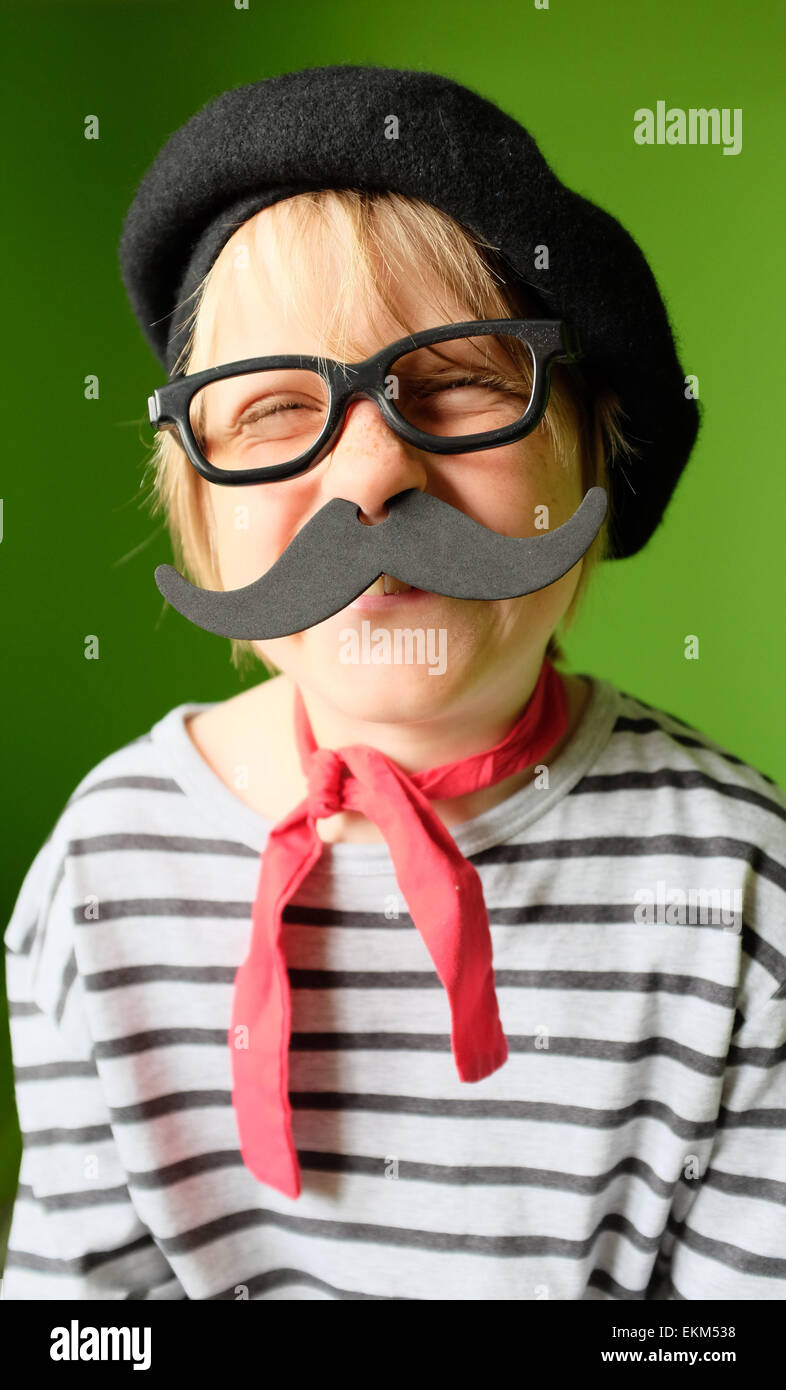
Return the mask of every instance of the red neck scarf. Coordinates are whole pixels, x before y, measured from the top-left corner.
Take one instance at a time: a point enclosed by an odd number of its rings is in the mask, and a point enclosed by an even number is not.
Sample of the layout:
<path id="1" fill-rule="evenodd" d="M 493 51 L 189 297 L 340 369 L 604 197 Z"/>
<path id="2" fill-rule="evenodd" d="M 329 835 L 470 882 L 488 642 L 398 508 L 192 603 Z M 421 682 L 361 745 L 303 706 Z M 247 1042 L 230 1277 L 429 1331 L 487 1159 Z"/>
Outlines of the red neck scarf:
<path id="1" fill-rule="evenodd" d="M 451 1047 L 460 1080 L 479 1081 L 503 1066 L 508 1054 L 494 986 L 491 935 L 479 877 L 431 806 L 430 800 L 455 797 L 495 784 L 542 759 L 569 728 L 565 683 L 550 661 L 545 659 L 533 695 L 507 736 L 492 749 L 409 776 L 383 753 L 365 744 L 348 745 L 336 750 L 316 746 L 299 688 L 295 700 L 295 728 L 301 762 L 308 779 L 308 796 L 270 831 L 262 856 L 248 956 L 236 974 L 229 1040 L 233 1078 L 233 1100 L 243 1162 L 259 1181 L 295 1199 L 301 1192 L 300 1171 L 292 1135 L 289 1090 L 290 993 L 282 926 L 282 912 L 323 851 L 315 820 L 343 809 L 360 811 L 379 826 L 388 844 L 399 886 L 448 996 L 451 1018 Z"/>

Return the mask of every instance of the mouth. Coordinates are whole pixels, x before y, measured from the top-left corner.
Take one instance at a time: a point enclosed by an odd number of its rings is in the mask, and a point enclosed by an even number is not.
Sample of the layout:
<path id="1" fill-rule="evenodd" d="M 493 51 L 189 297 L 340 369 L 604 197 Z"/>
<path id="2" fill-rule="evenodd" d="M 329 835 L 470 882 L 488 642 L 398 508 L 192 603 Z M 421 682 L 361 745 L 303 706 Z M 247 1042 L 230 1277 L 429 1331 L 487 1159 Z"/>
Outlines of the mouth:
<path id="1" fill-rule="evenodd" d="M 393 576 L 386 574 L 382 574 L 362 593 L 366 595 L 388 595 L 412 591 L 413 586 Z"/>
<path id="2" fill-rule="evenodd" d="M 347 605 L 348 609 L 364 609 L 381 611 L 397 604 L 412 603 L 431 596 L 430 592 L 416 587 L 391 575 L 382 574 L 357 597 L 354 601 Z"/>

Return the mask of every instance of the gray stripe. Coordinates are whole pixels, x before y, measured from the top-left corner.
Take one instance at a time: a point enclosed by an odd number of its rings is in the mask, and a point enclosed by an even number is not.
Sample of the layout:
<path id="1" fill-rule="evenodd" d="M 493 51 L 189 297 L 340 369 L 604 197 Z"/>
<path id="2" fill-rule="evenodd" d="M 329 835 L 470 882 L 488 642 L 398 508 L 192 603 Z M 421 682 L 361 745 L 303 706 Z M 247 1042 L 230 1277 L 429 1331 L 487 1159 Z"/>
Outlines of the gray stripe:
<path id="1" fill-rule="evenodd" d="M 24 957 L 30 955 L 36 935 L 38 923 L 38 919 L 36 917 L 27 929 L 18 949 L 13 953 L 18 957 Z"/>
<path id="2" fill-rule="evenodd" d="M 702 1186 L 710 1186 L 729 1194 L 760 1199 L 786 1206 L 786 1183 L 771 1179 L 756 1178 L 745 1175 L 732 1174 L 709 1167 L 702 1180 Z"/>
<path id="3" fill-rule="evenodd" d="M 683 1296 L 676 1288 L 671 1278 L 671 1268 L 673 1253 L 670 1249 L 667 1254 L 662 1248 L 658 1254 L 655 1261 L 648 1286 L 646 1296 L 650 1300 L 669 1300 L 686 1301 Z"/>
<path id="4" fill-rule="evenodd" d="M 399 1160 L 397 1166 L 397 1181 L 429 1182 L 442 1186 L 499 1186 L 530 1187 L 593 1196 L 604 1191 L 622 1174 L 636 1175 L 657 1195 L 671 1199 L 677 1180 L 666 1182 L 645 1162 L 629 1156 L 601 1174 L 593 1175 L 517 1166 L 454 1166 Z M 359 1174 L 384 1179 L 384 1159 L 298 1149 L 298 1159 L 302 1170 L 340 1174 Z"/>
<path id="5" fill-rule="evenodd" d="M 646 1290 L 632 1290 L 621 1284 L 606 1270 L 596 1267 L 588 1277 L 586 1287 L 598 1289 L 613 1296 L 616 1300 L 627 1301 L 640 1301 L 645 1299 L 647 1295 Z"/>
<path id="6" fill-rule="evenodd" d="M 181 1181 L 225 1168 L 244 1168 L 243 1158 L 238 1147 L 227 1150 L 208 1151 L 168 1164 L 162 1163 L 152 1170 L 129 1170 L 127 1175 L 130 1189 L 155 1190 L 171 1186 Z M 298 1150 L 298 1159 L 302 1158 L 301 1150 Z"/>
<path id="7" fill-rule="evenodd" d="M 752 1108 L 741 1111 L 731 1110 L 721 1106 L 718 1113 L 718 1127 L 725 1129 L 752 1128 L 777 1129 L 786 1128 L 786 1109 L 780 1109 L 773 1107 L 761 1108 Z"/>
<path id="8" fill-rule="evenodd" d="M 565 1037 L 550 1035 L 548 1050 L 550 1056 L 573 1057 L 631 1064 L 649 1056 L 665 1056 L 677 1061 L 701 1075 L 722 1076 L 724 1071 L 724 1058 L 701 1053 L 668 1037 L 659 1036 L 627 1042 L 579 1037 Z M 451 1053 L 451 1040 L 448 1034 L 381 1033 L 296 1033 L 290 1037 L 290 1052 L 381 1051 L 406 1051 Z M 507 1034 L 509 1052 L 514 1055 L 543 1054 L 536 1048 L 534 1036 Z"/>
<path id="9" fill-rule="evenodd" d="M 150 1235 L 143 1235 L 127 1245 L 106 1251 L 92 1251 L 70 1259 L 44 1257 L 24 1251 L 9 1249 L 7 1254 L 6 1268 L 13 1268 L 42 1271 L 48 1274 L 61 1274 L 77 1276 L 83 1276 L 91 1271 L 116 1260 L 123 1259 L 139 1251 L 157 1247 Z"/>
<path id="10" fill-rule="evenodd" d="M 109 1059 L 140 1054 L 146 1051 L 171 1046 L 203 1046 L 207 1045 L 228 1047 L 228 1025 L 226 1029 L 213 1029 L 190 1027 L 156 1029 L 96 1042 L 94 1048 L 96 1059 Z M 184 1097 L 202 1093 L 183 1092 Z M 173 1097 L 163 1097 L 168 1100 Z"/>
<path id="11" fill-rule="evenodd" d="M 693 733 L 701 735 L 701 731 L 694 726 L 689 725 L 685 720 L 667 711 L 653 705 L 645 701 L 639 697 L 623 690 L 618 687 L 619 692 L 625 699 L 646 709 L 657 715 L 665 716 L 671 721 L 678 724 Z M 669 732 L 667 731 L 664 726 L 664 732 Z"/>
<path id="12" fill-rule="evenodd" d="M 18 1001 L 13 1000 L 9 997 L 7 1002 L 9 1018 L 26 1017 L 37 1015 L 43 1015 L 43 1011 L 34 1003 L 26 1000 Z"/>
<path id="13" fill-rule="evenodd" d="M 399 1181 L 428 1182 L 443 1186 L 528 1186 L 587 1195 L 602 1192 L 622 1174 L 636 1175 L 658 1196 L 671 1198 L 677 1182 L 664 1180 L 643 1160 L 628 1156 L 605 1172 L 594 1176 L 567 1172 L 523 1167 L 470 1165 L 454 1166 L 412 1161 L 399 1161 L 397 1172 Z M 128 1172 L 129 1188 L 147 1190 L 164 1188 L 202 1174 L 229 1167 L 243 1168 L 243 1161 L 239 1150 L 221 1150 L 193 1156 L 149 1171 Z M 303 1171 L 384 1178 L 384 1160 L 371 1156 L 298 1149 L 298 1162 Z"/>
<path id="14" fill-rule="evenodd" d="M 741 935 L 743 949 L 750 959 L 754 960 L 771 975 L 782 990 L 786 984 L 786 956 L 743 921 Z"/>
<path id="15" fill-rule="evenodd" d="M 276 1289 L 299 1286 L 328 1293 L 337 1300 L 366 1301 L 417 1301 L 390 1295 L 390 1300 L 385 1296 L 340 1289 L 306 1272 L 287 1268 L 270 1271 L 250 1278 L 244 1278 L 242 1282 L 244 1287 L 248 1289 L 249 1297 L 262 1296 Z M 224 1300 L 237 1301 L 236 1285 L 234 1284 L 216 1294 L 210 1295 L 208 1301 Z"/>
<path id="16" fill-rule="evenodd" d="M 166 1115 L 200 1109 L 232 1106 L 232 1090 L 219 1090 L 181 1091 L 160 1095 L 144 1101 L 121 1107 L 110 1107 L 110 1116 L 113 1124 L 136 1123 Z"/>
<path id="17" fill-rule="evenodd" d="M 720 1076 L 724 1070 L 724 1059 L 701 1053 L 666 1037 L 655 1037 L 628 1043 L 594 1039 L 551 1037 L 549 1047 L 551 1055 L 587 1058 L 633 1064 L 646 1056 L 667 1056 L 699 1075 Z M 291 1033 L 290 1053 L 361 1051 L 408 1052 L 450 1054 L 451 1042 L 448 1034 L 384 1033 Z M 223 1047 L 228 1045 L 226 1031 L 171 1028 L 126 1036 L 94 1044 L 93 1057 L 110 1058 L 135 1055 L 166 1046 L 193 1045 Z M 72 1060 L 13 1067 L 16 1084 L 59 1078 L 72 1078 L 97 1075 L 94 1062 Z M 748 1065 L 766 1068 L 779 1064 L 784 1058 L 784 1044 L 775 1049 L 734 1048 L 735 1058 L 729 1058 L 729 1065 Z M 507 1039 L 510 1055 L 535 1054 L 534 1038 L 508 1033 Z"/>
<path id="18" fill-rule="evenodd" d="M 503 1118 L 575 1126 L 591 1129 L 617 1129 L 635 1118 L 646 1116 L 662 1123 L 673 1133 L 683 1138 L 696 1139 L 711 1137 L 715 1131 L 714 1120 L 694 1121 L 681 1116 L 664 1103 L 643 1098 L 617 1109 L 602 1109 L 553 1103 L 495 1099 L 457 1100 L 377 1094 L 290 1091 L 292 1110 L 345 1111 L 360 1111 L 389 1114 L 412 1114 L 432 1117 L 457 1118 Z"/>
<path id="19" fill-rule="evenodd" d="M 60 887 L 64 879 L 66 870 L 66 855 L 64 854 L 59 863 L 57 873 L 51 891 L 49 898 L 49 906 L 53 905 Z"/>
<path id="20" fill-rule="evenodd" d="M 724 1007 L 732 1008 L 735 989 L 696 977 L 658 973 L 639 974 L 619 972 L 534 970 L 496 970 L 495 987 L 607 991 L 631 993 L 672 993 L 696 995 Z M 84 987 L 90 993 L 154 982 L 171 982 L 227 985 L 234 983 L 238 966 L 192 966 L 152 964 L 117 968 L 82 976 Z M 443 989 L 436 971 L 375 971 L 371 972 L 305 969 L 290 967 L 288 973 L 292 989 Z M 326 1041 L 355 1036 L 393 1038 L 394 1034 L 304 1034 L 308 1037 L 324 1037 Z M 647 1040 L 639 1040 L 627 1046 L 647 1047 Z M 405 1040 L 422 1036 L 408 1033 L 400 1036 Z M 685 1057 L 703 1055 L 685 1050 Z"/>
<path id="21" fill-rule="evenodd" d="M 55 1079 L 73 1079 L 85 1077 L 96 1078 L 96 1070 L 94 1062 L 87 1060 L 69 1060 L 33 1064 L 28 1066 L 14 1066 L 13 1071 L 14 1078 L 17 1085 L 35 1081 L 47 1081 Z"/>
<path id="22" fill-rule="evenodd" d="M 159 1239 L 157 1243 L 168 1257 L 189 1254 L 207 1243 L 253 1228 L 271 1226 L 301 1235 L 310 1235 L 323 1240 L 337 1240 L 442 1252 L 451 1252 L 508 1258 L 551 1255 L 574 1260 L 586 1259 L 600 1235 L 607 1231 L 616 1231 L 637 1249 L 648 1253 L 657 1247 L 660 1236 L 645 1236 L 626 1218 L 616 1213 L 607 1213 L 597 1224 L 594 1231 L 581 1240 L 542 1235 L 518 1235 L 488 1236 L 471 1233 L 456 1233 L 355 1222 L 345 1222 L 303 1217 L 261 1209 L 234 1212 L 172 1237 Z"/>
<path id="23" fill-rule="evenodd" d="M 670 1277 L 668 1277 L 666 1281 L 666 1287 L 671 1298 L 676 1301 L 686 1301 L 684 1296 L 677 1289 Z"/>
<path id="24" fill-rule="evenodd" d="M 778 786 L 775 779 L 757 768 L 753 768 L 745 760 L 710 742 L 664 730 L 670 738 L 683 746 L 690 748 L 696 748 L 713 753 L 733 765 L 753 771 L 774 787 Z"/>
<path id="25" fill-rule="evenodd" d="M 667 1056 L 700 1075 L 722 1076 L 725 1059 L 701 1053 L 667 1037 L 656 1037 L 628 1042 L 552 1036 L 549 1040 L 550 1055 L 627 1063 L 635 1063 L 648 1056 Z M 316 1052 L 328 1055 L 332 1053 L 366 1051 L 451 1054 L 451 1041 L 448 1034 L 383 1032 L 377 1033 L 293 1033 L 290 1038 L 290 1052 Z M 101 1059 L 136 1055 L 162 1047 L 188 1045 L 228 1047 L 227 1031 L 177 1027 L 171 1027 L 117 1037 L 94 1045 L 94 1055 Z M 536 1054 L 534 1036 L 508 1034 L 506 1034 L 510 1055 Z M 24 1079 L 36 1081 L 42 1068 L 34 1066 L 26 1069 Z M 71 1064 L 58 1064 L 68 1068 L 61 1074 L 72 1075 Z"/>
<path id="26" fill-rule="evenodd" d="M 590 926 L 619 924 L 639 927 L 634 913 L 641 910 L 640 904 L 626 903 L 584 903 L 568 902 L 523 904 L 519 901 L 508 907 L 487 908 L 490 926 L 531 925 L 548 924 Z M 295 901 L 285 907 L 282 916 L 283 923 L 301 926 L 337 927 L 342 929 L 391 930 L 409 930 L 415 925 L 412 917 L 404 910 L 400 910 L 397 918 L 386 918 L 383 913 L 343 911 L 319 907 L 302 906 Z M 690 924 L 698 930 L 724 930 L 720 924 L 710 922 Z M 252 905 L 249 901 L 247 914 L 250 918 Z"/>
<path id="27" fill-rule="evenodd" d="M 194 966 L 151 964 L 142 966 L 132 966 L 92 973 L 83 977 L 84 986 L 87 991 L 94 992 L 133 986 L 145 983 L 170 981 L 187 984 L 191 983 L 228 985 L 234 982 L 237 972 L 237 966 Z"/>
<path id="28" fill-rule="evenodd" d="M 46 904 L 42 904 L 38 915 L 30 924 L 26 931 L 18 950 L 12 952 L 16 957 L 21 958 L 30 955 L 36 938 L 39 922 L 44 919 L 44 913 L 51 908 L 65 875 L 65 857 L 59 863 L 54 882 Z M 47 844 L 52 837 L 53 830 L 43 844 Z"/>
<path id="29" fill-rule="evenodd" d="M 729 1049 L 727 1059 L 727 1066 L 733 1066 L 746 1065 L 767 1068 L 773 1067 L 786 1061 L 786 1042 L 771 1048 L 765 1048 L 752 1046 L 743 1048 L 736 1044 L 732 1044 Z"/>
<path id="30" fill-rule="evenodd" d="M 183 789 L 173 778 L 138 775 L 126 775 L 107 778 L 96 782 L 71 796 L 66 804 L 68 806 L 85 798 L 95 792 L 108 790 L 123 789 L 151 790 L 184 795 Z"/>
<path id="31" fill-rule="evenodd" d="M 612 774 L 587 775 L 574 785 L 571 794 L 604 794 L 636 789 L 650 790 L 665 786 L 686 789 L 703 788 L 737 800 L 758 806 L 786 821 L 786 809 L 770 798 L 749 788 L 723 782 L 699 771 L 681 771 L 670 769 L 660 769 L 652 772 L 640 771 L 631 771 Z"/>
<path id="32" fill-rule="evenodd" d="M 532 925 L 549 924 L 585 926 L 604 925 L 625 925 L 650 931 L 652 924 L 638 922 L 636 914 L 641 912 L 641 903 L 559 903 L 540 903 L 514 906 L 509 908 L 496 908 L 488 911 L 489 922 L 491 926 L 512 925 Z M 722 931 L 730 933 L 730 928 L 719 922 L 690 922 L 690 930 Z M 292 917 L 293 922 L 299 922 L 299 909 L 295 908 Z"/>
<path id="33" fill-rule="evenodd" d="M 718 1263 L 731 1267 L 739 1272 L 758 1276 L 783 1279 L 786 1275 L 786 1258 L 759 1255 L 738 1246 L 704 1236 L 693 1230 L 686 1222 L 677 1223 L 671 1215 L 668 1222 L 668 1229 L 678 1236 L 684 1245 L 693 1250 Z"/>
<path id="34" fill-rule="evenodd" d="M 745 1016 L 743 1015 L 738 1006 L 735 1010 L 734 1021 L 731 1036 L 733 1037 L 739 1029 L 745 1025 L 747 1021 Z"/>
<path id="35" fill-rule="evenodd" d="M 397 1170 L 397 1179 L 457 1186 L 524 1186 L 589 1195 L 602 1192 L 622 1174 L 635 1174 L 657 1195 L 670 1198 L 677 1183 L 666 1182 L 641 1160 L 629 1158 L 619 1162 L 604 1173 L 592 1176 L 519 1167 L 449 1166 L 400 1161 Z M 163 1188 L 205 1173 L 227 1167 L 242 1168 L 244 1163 L 238 1150 L 229 1150 L 199 1155 L 146 1173 L 132 1172 L 128 1174 L 130 1188 L 147 1190 Z M 298 1149 L 298 1158 L 302 1171 L 339 1173 L 383 1177 L 383 1159 Z M 786 1183 L 723 1173 L 710 1168 L 702 1180 L 703 1184 L 731 1194 L 783 1204 L 786 1200 Z M 45 1209 L 55 1211 L 87 1208 L 115 1203 L 129 1196 L 129 1189 L 123 1185 L 114 1188 L 59 1194 L 37 1198 Z M 32 1200 L 35 1194 L 28 1185 L 19 1183 L 18 1196 Z"/>
<path id="36" fill-rule="evenodd" d="M 697 1139 L 711 1137 L 715 1132 L 715 1121 L 694 1121 L 679 1115 L 664 1103 L 643 1098 L 617 1109 L 602 1109 L 553 1103 L 498 1099 L 450 1099 L 374 1093 L 303 1092 L 290 1090 L 290 1101 L 293 1111 L 350 1112 L 360 1111 L 381 1114 L 410 1114 L 433 1118 L 499 1118 L 578 1126 L 587 1129 L 615 1129 L 642 1115 L 655 1119 L 681 1138 Z M 194 1091 L 164 1095 L 124 1107 L 110 1107 L 111 1120 L 116 1124 L 136 1123 L 172 1113 L 217 1106 L 232 1106 L 231 1090 Z"/>
<path id="37" fill-rule="evenodd" d="M 518 904 L 512 906 L 488 909 L 490 926 L 555 924 L 584 926 L 621 924 L 639 927 L 634 915 L 639 905 L 612 903 L 548 903 Z M 107 900 L 99 905 L 99 918 L 84 919 L 84 906 L 71 908 L 75 924 L 88 926 L 96 920 L 118 920 L 129 916 L 180 915 L 186 918 L 196 916 L 232 916 L 250 920 L 253 906 L 252 899 L 224 904 L 221 900 L 148 898 L 128 900 Z M 388 918 L 381 912 L 340 910 L 300 905 L 295 901 L 285 906 L 282 916 L 283 923 L 300 926 L 332 927 L 349 930 L 411 931 L 415 925 L 409 913 L 401 909 L 397 918 Z M 725 930 L 721 925 L 710 922 L 691 924 L 695 930 Z M 759 939 L 747 928 L 753 949 Z M 782 958 L 770 947 L 776 961 Z M 746 926 L 743 922 L 742 933 L 745 938 Z"/>
<path id="38" fill-rule="evenodd" d="M 216 900 L 172 898 L 144 898 L 131 900 L 101 901 L 98 906 L 99 918 L 84 919 L 84 907 L 80 905 L 71 909 L 75 925 L 86 928 L 97 927 L 106 922 L 135 916 L 148 917 L 216 918 L 250 920 L 252 904 L 247 901 L 240 902 Z"/>
<path id="39" fill-rule="evenodd" d="M 304 926 L 333 927 L 352 930 L 377 930 L 392 931 L 411 930 L 415 924 L 406 909 L 400 909 L 398 917 L 392 918 L 386 917 L 383 912 L 372 912 L 368 910 L 332 909 L 322 907 L 302 906 L 293 901 L 284 907 L 282 915 L 282 922 Z M 251 917 L 252 903 L 248 902 L 248 916 Z"/>
<path id="40" fill-rule="evenodd" d="M 124 1184 L 109 1189 L 95 1189 L 50 1195 L 36 1193 L 32 1187 L 21 1182 L 18 1187 L 17 1196 L 36 1202 L 47 1211 L 79 1210 L 115 1204 L 121 1202 L 127 1204 L 130 1199 L 128 1186 Z"/>
<path id="41" fill-rule="evenodd" d="M 642 855 L 681 855 L 695 858 L 726 857 L 745 860 L 756 873 L 786 889 L 786 869 L 757 846 L 726 836 L 700 837 L 668 834 L 646 837 L 625 837 L 621 836 L 585 837 L 527 843 L 508 841 L 467 857 L 473 864 L 531 862 L 542 860 L 593 857 L 621 858 Z M 78 856 L 99 852 L 130 850 L 215 854 L 260 859 L 256 850 L 240 842 L 181 836 L 150 835 L 126 832 L 88 837 L 69 842 L 69 853 Z"/>
<path id="42" fill-rule="evenodd" d="M 692 995 L 729 1009 L 734 1006 L 735 987 L 722 985 L 717 982 L 687 975 L 673 975 L 662 972 L 636 972 L 537 970 L 496 970 L 494 974 L 496 988 L 522 988 L 655 994 L 661 992 L 684 996 Z M 322 990 L 348 989 L 387 990 L 416 989 L 440 990 L 444 987 L 435 971 L 355 971 L 302 969 L 290 967 L 288 971 L 291 989 Z M 127 967 L 131 971 L 151 969 L 156 967 Z M 156 1030 L 163 1038 L 168 1030 Z M 114 1042 L 124 1043 L 122 1036 Z"/>
<path id="43" fill-rule="evenodd" d="M 147 834 L 140 832 L 124 832 L 111 834 L 103 834 L 69 841 L 69 854 L 75 857 L 95 853 L 125 850 L 150 852 L 159 851 L 201 854 L 210 854 L 259 859 L 260 853 L 244 843 L 237 841 L 184 836 Z"/>
<path id="44" fill-rule="evenodd" d="M 169 1289 L 175 1289 L 179 1291 L 175 1294 L 166 1296 L 166 1301 L 191 1301 L 182 1290 L 182 1285 L 174 1273 L 171 1277 L 147 1287 L 135 1287 L 123 1295 L 123 1301 L 158 1301 L 163 1296 L 161 1291 Z"/>
<path id="45" fill-rule="evenodd" d="M 708 740 L 681 734 L 664 726 L 662 722 L 651 718 L 638 718 L 619 715 L 612 730 L 612 735 L 627 732 L 643 735 L 653 732 L 657 732 L 686 747 L 697 748 L 713 753 L 730 763 L 745 767 L 750 767 L 744 760 L 734 755 Z M 757 769 L 751 769 L 774 785 L 774 780 Z"/>
<path id="46" fill-rule="evenodd" d="M 699 837 L 671 834 L 649 836 L 617 836 L 578 837 L 527 843 L 508 841 L 468 856 L 473 864 L 531 862 L 540 860 L 597 857 L 619 858 L 637 856 L 669 855 L 698 858 L 723 857 L 743 860 L 759 875 L 786 889 L 786 869 L 757 846 L 728 836 Z"/>
<path id="47" fill-rule="evenodd" d="M 62 975 L 61 988 L 59 993 L 54 1015 L 57 1025 L 61 1024 L 65 1010 L 69 993 L 77 975 L 77 964 L 73 947 Z"/>
<path id="48" fill-rule="evenodd" d="M 21 1131 L 24 1146 L 29 1147 L 45 1148 L 60 1143 L 92 1143 L 113 1139 L 113 1133 L 110 1125 L 98 1124 L 80 1127 L 60 1127 L 35 1131 L 25 1130 Z"/>
<path id="49" fill-rule="evenodd" d="M 735 989 L 700 977 L 655 972 L 524 970 L 494 970 L 495 988 L 526 988 L 637 993 L 667 993 L 696 996 L 730 1009 L 734 1005 Z M 356 988 L 361 989 L 443 989 L 436 971 L 363 972 L 289 969 L 291 988 L 316 989 Z"/>

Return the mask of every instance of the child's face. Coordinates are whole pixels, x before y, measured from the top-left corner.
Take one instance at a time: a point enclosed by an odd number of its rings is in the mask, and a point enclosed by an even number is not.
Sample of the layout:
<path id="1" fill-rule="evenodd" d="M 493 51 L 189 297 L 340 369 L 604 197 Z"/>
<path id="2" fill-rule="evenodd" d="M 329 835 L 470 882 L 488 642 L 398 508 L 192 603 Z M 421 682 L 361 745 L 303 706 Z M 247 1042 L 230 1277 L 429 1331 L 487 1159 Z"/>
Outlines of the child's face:
<path id="1" fill-rule="evenodd" d="M 580 577 L 582 562 L 545 590 L 503 601 L 462 600 L 428 592 L 384 601 L 384 608 L 346 608 L 322 623 L 295 635 L 253 643 L 257 650 L 305 689 L 313 691 L 350 717 L 393 723 L 470 712 L 476 701 L 499 705 L 536 677 L 549 636 L 570 604 Z M 388 498 L 412 486 L 430 493 L 498 533 L 515 537 L 538 536 L 535 507 L 547 505 L 551 530 L 569 519 L 583 499 L 578 467 L 569 471 L 555 461 L 547 434 L 541 428 L 514 445 L 463 455 L 428 455 L 400 439 L 386 426 L 372 400 L 360 399 L 351 404 L 335 448 L 311 471 L 293 479 L 244 487 L 223 487 L 204 482 L 222 584 L 226 589 L 244 587 L 269 569 L 308 520 L 335 497 L 354 501 L 369 524 L 382 519 Z M 324 352 L 323 345 L 302 327 L 287 308 L 287 289 L 265 213 L 256 218 L 256 246 L 261 282 L 269 287 L 263 302 L 253 277 L 238 269 L 238 310 L 219 316 L 211 365 L 262 355 Z M 416 331 L 473 317 L 457 302 L 449 318 L 405 283 L 397 283 L 397 304 Z M 385 627 L 391 634 L 391 659 L 385 664 L 347 664 L 347 629 L 357 631 L 359 653 L 363 622 L 374 632 Z M 394 661 L 394 629 L 432 629 L 430 659 Z M 375 334 L 363 312 L 354 324 L 368 355 L 403 335 L 401 327 L 384 315 Z M 341 251 L 337 247 L 331 264 L 315 282 L 327 297 L 339 282 Z"/>

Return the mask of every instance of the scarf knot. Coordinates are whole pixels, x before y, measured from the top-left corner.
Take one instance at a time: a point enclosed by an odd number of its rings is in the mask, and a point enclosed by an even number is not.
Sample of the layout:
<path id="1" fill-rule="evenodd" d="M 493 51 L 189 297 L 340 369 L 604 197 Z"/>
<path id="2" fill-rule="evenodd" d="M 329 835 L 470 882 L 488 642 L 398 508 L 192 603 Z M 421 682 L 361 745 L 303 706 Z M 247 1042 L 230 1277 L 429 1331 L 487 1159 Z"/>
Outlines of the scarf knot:
<path id="1" fill-rule="evenodd" d="M 343 809 L 342 786 L 345 774 L 348 770 L 343 758 L 335 750 L 328 748 L 317 748 L 310 758 L 307 773 L 307 800 L 309 813 L 315 818 L 330 816 Z"/>

